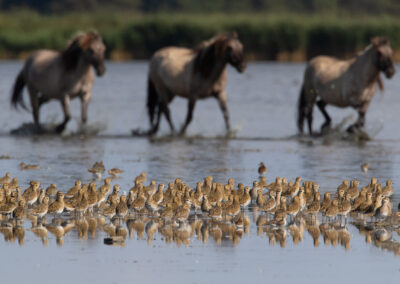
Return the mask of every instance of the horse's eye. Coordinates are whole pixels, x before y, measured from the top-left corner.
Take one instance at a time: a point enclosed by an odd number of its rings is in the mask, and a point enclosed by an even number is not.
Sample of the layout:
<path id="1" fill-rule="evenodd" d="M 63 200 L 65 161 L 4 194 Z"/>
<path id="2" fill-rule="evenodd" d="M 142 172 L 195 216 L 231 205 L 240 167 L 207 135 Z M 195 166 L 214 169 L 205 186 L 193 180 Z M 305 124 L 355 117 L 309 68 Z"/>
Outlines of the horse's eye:
<path id="1" fill-rule="evenodd" d="M 93 54 L 94 52 L 95 51 L 91 48 L 88 49 L 89 54 Z"/>

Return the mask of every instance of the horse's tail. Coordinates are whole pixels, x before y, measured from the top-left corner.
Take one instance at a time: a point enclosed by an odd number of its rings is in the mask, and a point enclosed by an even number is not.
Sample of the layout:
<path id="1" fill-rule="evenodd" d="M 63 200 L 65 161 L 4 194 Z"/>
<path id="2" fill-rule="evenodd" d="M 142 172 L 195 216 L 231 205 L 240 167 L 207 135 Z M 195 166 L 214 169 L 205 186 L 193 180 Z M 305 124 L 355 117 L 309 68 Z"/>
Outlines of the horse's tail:
<path id="1" fill-rule="evenodd" d="M 304 120 L 306 115 L 306 106 L 307 108 L 306 101 L 306 94 L 304 86 L 304 83 L 301 88 L 300 95 L 298 101 L 298 114 L 297 123 L 298 129 L 300 133 L 303 133 Z"/>
<path id="2" fill-rule="evenodd" d="M 23 98 L 23 89 L 25 85 L 26 82 L 25 81 L 23 73 L 23 69 L 18 75 L 16 79 L 14 84 L 12 93 L 11 98 L 11 105 L 15 108 L 19 107 L 17 106 L 19 105 L 23 107 L 25 109 L 27 109 L 24 103 Z"/>
<path id="3" fill-rule="evenodd" d="M 158 95 L 153 82 L 152 81 L 150 77 L 148 79 L 147 98 L 147 103 L 148 113 L 150 121 L 150 127 L 153 128 L 154 124 L 154 117 L 158 103 Z"/>

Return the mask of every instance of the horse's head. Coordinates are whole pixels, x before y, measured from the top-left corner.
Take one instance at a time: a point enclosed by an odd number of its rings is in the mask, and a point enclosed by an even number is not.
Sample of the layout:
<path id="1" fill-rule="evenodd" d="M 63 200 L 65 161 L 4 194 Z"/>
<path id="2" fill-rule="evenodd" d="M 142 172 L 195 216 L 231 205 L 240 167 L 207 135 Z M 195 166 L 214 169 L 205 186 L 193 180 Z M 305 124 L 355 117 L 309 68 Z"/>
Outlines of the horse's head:
<path id="1" fill-rule="evenodd" d="M 244 57 L 243 45 L 239 40 L 236 32 L 234 32 L 229 35 L 223 37 L 221 41 L 216 43 L 216 47 L 217 53 L 222 53 L 225 58 L 227 62 L 237 69 L 238 72 L 243 73 L 246 68 L 246 63 Z"/>
<path id="2" fill-rule="evenodd" d="M 92 31 L 85 34 L 81 34 L 77 36 L 72 40 L 68 46 L 62 53 L 62 59 L 66 69 L 69 70 L 75 69 L 77 67 L 79 62 L 83 59 L 86 64 L 92 65 L 95 69 L 98 76 L 102 76 L 105 72 L 106 69 L 104 63 L 104 54 L 106 49 L 101 37 L 96 32 Z"/>
<path id="3" fill-rule="evenodd" d="M 79 42 L 79 46 L 83 53 L 83 58 L 93 66 L 98 76 L 102 76 L 106 70 L 104 63 L 104 56 L 106 48 L 100 35 L 93 31 L 80 36 Z"/>
<path id="4" fill-rule="evenodd" d="M 246 69 L 246 64 L 244 58 L 243 49 L 243 45 L 239 40 L 236 33 L 230 34 L 220 34 L 208 40 L 201 43 L 194 51 L 196 54 L 194 61 L 194 72 L 202 74 L 203 78 L 208 78 L 216 66 L 216 63 L 223 64 L 224 68 L 226 63 L 230 64 L 238 70 L 238 72 L 242 72 Z"/>
<path id="5" fill-rule="evenodd" d="M 371 42 L 375 51 L 376 51 L 376 64 L 377 68 L 385 74 L 387 78 L 391 78 L 395 73 L 395 69 L 393 64 L 392 53 L 393 53 L 388 39 L 383 37 L 376 37 L 372 39 L 371 38 Z"/>

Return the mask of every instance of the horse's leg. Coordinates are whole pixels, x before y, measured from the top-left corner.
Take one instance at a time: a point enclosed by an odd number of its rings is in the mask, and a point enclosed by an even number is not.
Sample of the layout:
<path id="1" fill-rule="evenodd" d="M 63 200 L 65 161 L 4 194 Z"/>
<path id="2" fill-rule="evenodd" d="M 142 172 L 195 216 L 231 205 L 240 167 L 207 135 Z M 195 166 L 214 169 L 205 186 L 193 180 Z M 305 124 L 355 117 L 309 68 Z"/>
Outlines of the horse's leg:
<path id="1" fill-rule="evenodd" d="M 81 102 L 81 119 L 84 124 L 87 122 L 87 111 L 88 105 L 90 101 L 91 97 L 91 92 L 89 91 L 84 93 L 80 96 Z"/>
<path id="2" fill-rule="evenodd" d="M 160 106 L 167 120 L 171 130 L 171 134 L 174 134 L 175 133 L 175 129 L 170 117 L 170 111 L 168 105 L 169 104 L 164 103 L 163 102 Z"/>
<path id="3" fill-rule="evenodd" d="M 316 97 L 314 92 L 310 90 L 310 88 L 305 86 L 304 82 L 301 88 L 298 104 L 298 117 L 297 124 L 299 131 L 299 132 L 302 136 L 303 132 L 304 120 L 307 118 L 310 135 L 312 135 L 312 127 L 313 113 L 312 115 L 313 110 L 313 106 L 315 102 Z M 311 91 L 306 91 L 309 90 Z"/>
<path id="4" fill-rule="evenodd" d="M 46 103 L 51 99 L 43 95 L 39 97 L 39 99 L 38 104 L 39 102 L 39 108 L 45 103 Z"/>
<path id="5" fill-rule="evenodd" d="M 358 107 L 358 111 L 359 115 L 357 121 L 346 130 L 351 133 L 354 132 L 355 129 L 358 129 L 364 127 L 365 123 L 365 116 L 370 102 L 367 102 Z"/>
<path id="6" fill-rule="evenodd" d="M 367 111 L 369 107 L 370 101 L 366 101 L 358 110 L 359 114 L 359 117 L 357 123 L 358 127 L 364 127 L 365 123 L 365 116 Z"/>
<path id="7" fill-rule="evenodd" d="M 223 114 L 226 127 L 227 132 L 231 131 L 230 130 L 229 113 L 227 107 L 226 99 L 226 95 L 225 91 L 223 91 L 219 93 L 217 97 L 219 102 L 220 108 Z"/>
<path id="8" fill-rule="evenodd" d="M 307 108 L 306 116 L 308 124 L 309 132 L 310 136 L 314 135 L 313 134 L 312 126 L 313 120 L 313 109 L 314 105 L 312 105 L 315 103 L 311 103 Z"/>
<path id="9" fill-rule="evenodd" d="M 39 102 L 38 91 L 37 91 L 32 87 L 28 86 L 28 90 L 30 95 L 30 100 L 32 108 L 32 112 L 35 126 L 39 129 L 40 129 L 39 118 L 39 106 L 40 108 Z"/>
<path id="10" fill-rule="evenodd" d="M 63 99 L 61 99 L 61 103 L 63 108 L 64 114 L 64 120 L 61 124 L 56 127 L 56 131 L 57 133 L 61 133 L 64 130 L 66 125 L 70 119 L 70 107 L 69 109 L 70 103 L 70 99 L 69 95 L 65 95 Z"/>
<path id="11" fill-rule="evenodd" d="M 160 106 L 158 108 L 156 123 L 151 125 L 153 126 L 152 127 L 150 131 L 149 130 L 149 135 L 153 135 L 156 134 L 159 128 L 160 121 L 161 117 L 161 114 L 162 110 Z"/>
<path id="12" fill-rule="evenodd" d="M 365 123 L 365 112 L 361 110 L 359 110 L 359 116 L 356 122 L 352 125 L 348 127 L 347 132 L 353 133 L 356 129 L 360 129 L 360 128 L 364 127 Z"/>
<path id="13" fill-rule="evenodd" d="M 362 110 L 359 111 L 359 116 L 357 124 L 358 127 L 364 127 L 365 123 L 365 118 L 366 112 Z"/>
<path id="14" fill-rule="evenodd" d="M 325 121 L 322 125 L 321 128 L 321 132 L 326 128 L 330 126 L 331 122 L 331 118 L 327 112 L 325 106 L 326 108 L 326 103 L 322 100 L 318 100 L 316 104 L 323 115 L 325 119 Z"/>
<path id="15" fill-rule="evenodd" d="M 188 104 L 188 110 L 186 119 L 185 123 L 182 127 L 180 133 L 182 136 L 185 132 L 187 127 L 191 121 L 193 116 L 193 111 L 195 106 L 196 100 L 190 98 Z"/>

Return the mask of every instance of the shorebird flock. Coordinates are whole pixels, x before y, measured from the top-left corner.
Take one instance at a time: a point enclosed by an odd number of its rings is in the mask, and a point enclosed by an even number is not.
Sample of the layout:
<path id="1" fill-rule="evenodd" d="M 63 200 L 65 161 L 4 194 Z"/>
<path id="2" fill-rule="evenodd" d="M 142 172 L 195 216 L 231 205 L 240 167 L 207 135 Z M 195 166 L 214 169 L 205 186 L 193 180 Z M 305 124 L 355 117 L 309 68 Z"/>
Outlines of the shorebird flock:
<path id="1" fill-rule="evenodd" d="M 0 208 L 1 220 L 0 231 L 6 241 L 16 241 L 24 245 L 25 230 L 24 221 L 29 220 L 32 225 L 28 229 L 45 244 L 49 243 L 48 231 L 55 236 L 57 244 L 62 245 L 67 234 L 72 231 L 77 232 L 79 238 L 95 237 L 98 230 L 105 231 L 104 243 L 124 245 L 127 237 L 132 238 L 136 232 L 139 239 L 146 238 L 150 244 L 159 232 L 161 238 L 168 243 L 189 244 L 193 237 L 205 242 L 211 237 L 219 244 L 223 241 L 231 241 L 236 245 L 243 236 L 250 233 L 251 223 L 257 227 L 257 236 L 267 235 L 271 246 L 278 242 L 281 247 L 286 246 L 287 235 L 291 236 L 295 245 L 303 240 L 305 230 L 311 235 L 315 246 L 319 246 L 319 237 L 323 238 L 325 244 L 342 245 L 345 249 L 349 249 L 351 235 L 346 227 L 353 224 L 365 238 L 369 242 L 400 255 L 400 243 L 393 238 L 393 234 L 400 234 L 400 204 L 394 208 L 391 199 L 394 191 L 392 181 L 388 180 L 382 184 L 374 177 L 369 183 L 361 187 L 358 180 L 344 180 L 337 188 L 336 192 L 325 192 L 322 199 L 318 184 L 313 181 L 303 181 L 299 176 L 292 181 L 287 178 L 277 177 L 274 182 L 268 183 L 265 176 L 266 170 L 265 164 L 261 164 L 259 170 L 260 177 L 250 186 L 240 183 L 236 184 L 234 178 L 229 178 L 226 183 L 216 182 L 213 177 L 209 176 L 198 182 L 193 189 L 179 177 L 165 185 L 154 180 L 147 182 L 147 174 L 143 172 L 135 178 L 133 185 L 125 195 L 118 184 L 111 185 L 112 177 L 105 178 L 102 185 L 98 186 L 93 182 L 86 184 L 77 179 L 71 188 L 59 189 L 55 183 L 43 189 L 39 181 L 31 181 L 26 189 L 22 189 L 16 177 L 12 178 L 8 172 L 0 180 Z M 104 165 L 101 161 L 88 170 L 98 178 L 105 172 Z M 113 177 L 124 172 L 115 168 L 108 171 Z"/>

